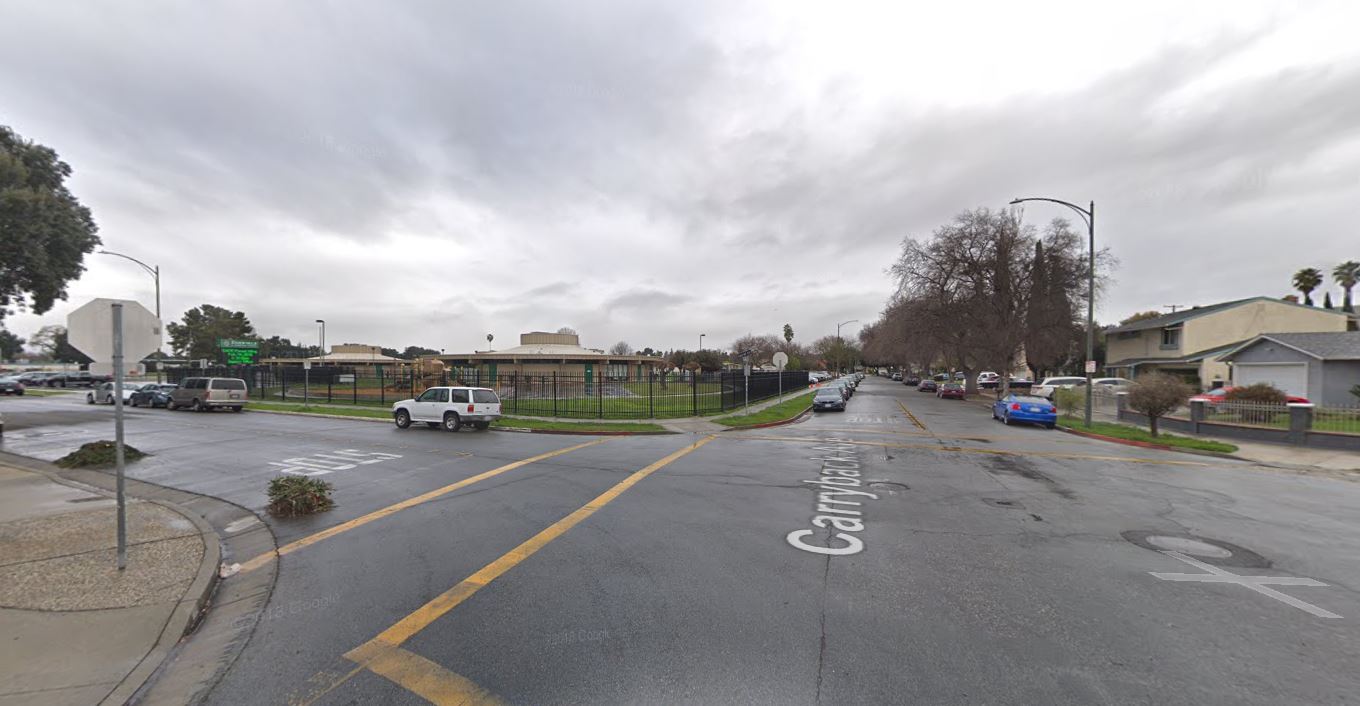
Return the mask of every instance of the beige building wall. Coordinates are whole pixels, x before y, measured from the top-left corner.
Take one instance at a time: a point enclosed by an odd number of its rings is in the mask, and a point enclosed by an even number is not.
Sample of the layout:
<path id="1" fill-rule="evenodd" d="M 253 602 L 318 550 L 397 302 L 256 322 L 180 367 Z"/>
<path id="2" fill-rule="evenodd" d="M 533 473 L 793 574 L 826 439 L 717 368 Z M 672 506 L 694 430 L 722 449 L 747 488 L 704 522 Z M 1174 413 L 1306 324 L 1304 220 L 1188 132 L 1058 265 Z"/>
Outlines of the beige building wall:
<path id="1" fill-rule="evenodd" d="M 1159 351 L 1161 329 L 1151 329 L 1134 332 L 1138 336 L 1130 338 L 1120 338 L 1121 334 L 1110 334 L 1106 335 L 1107 361 L 1116 361 L 1131 358 L 1154 357 L 1171 357 L 1175 355 L 1179 355 L 1179 351 Z"/>
<path id="2" fill-rule="evenodd" d="M 1182 335 L 1181 355 L 1246 340 L 1263 333 L 1314 332 L 1346 331 L 1347 317 L 1338 311 L 1299 306 L 1283 302 L 1261 300 L 1186 321 Z"/>

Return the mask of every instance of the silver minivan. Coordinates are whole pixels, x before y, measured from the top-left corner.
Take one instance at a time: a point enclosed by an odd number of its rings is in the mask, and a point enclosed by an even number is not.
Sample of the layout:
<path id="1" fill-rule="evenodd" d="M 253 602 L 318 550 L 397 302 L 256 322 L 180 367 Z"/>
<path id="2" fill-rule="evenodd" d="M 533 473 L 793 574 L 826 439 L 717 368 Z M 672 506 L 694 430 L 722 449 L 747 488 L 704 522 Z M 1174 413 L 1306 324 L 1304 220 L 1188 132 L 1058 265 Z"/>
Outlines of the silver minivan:
<path id="1" fill-rule="evenodd" d="M 247 403 L 248 391 L 245 381 L 238 378 L 192 377 L 182 380 L 179 387 L 171 391 L 167 407 L 170 411 L 184 406 L 193 411 L 209 411 L 215 408 L 227 408 L 239 413 Z"/>

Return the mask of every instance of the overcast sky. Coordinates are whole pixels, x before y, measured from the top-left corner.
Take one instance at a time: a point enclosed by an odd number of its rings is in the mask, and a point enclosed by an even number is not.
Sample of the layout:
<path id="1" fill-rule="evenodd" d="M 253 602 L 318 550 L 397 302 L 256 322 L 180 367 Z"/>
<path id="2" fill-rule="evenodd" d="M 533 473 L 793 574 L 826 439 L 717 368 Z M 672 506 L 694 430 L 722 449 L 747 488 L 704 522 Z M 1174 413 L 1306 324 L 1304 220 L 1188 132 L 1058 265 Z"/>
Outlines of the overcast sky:
<path id="1" fill-rule="evenodd" d="M 1110 322 L 1138 310 L 1288 293 L 1292 271 L 1360 258 L 1360 2 L 1101 3 L 598 2 L 68 2 L 0 0 L 0 123 L 57 150 L 76 172 L 69 186 L 94 211 L 105 247 L 161 266 L 166 320 L 204 302 L 246 311 L 259 332 L 315 342 L 317 317 L 328 320 L 328 341 L 457 350 L 515 345 L 519 332 L 573 326 L 593 348 L 624 339 L 638 349 L 724 345 L 743 333 L 776 333 L 789 322 L 803 343 L 835 331 L 837 321 L 875 319 L 893 285 L 885 273 L 905 236 L 924 236 L 960 211 L 1029 195 L 1098 203 L 1097 237 L 1121 262 L 1097 317 Z M 44 316 L 13 315 L 6 324 L 23 336 L 97 295 L 153 301 L 150 279 L 126 260 L 93 254 L 66 301 Z M 1039 225 L 1065 212 L 1060 207 L 1030 204 L 1024 218 Z"/>

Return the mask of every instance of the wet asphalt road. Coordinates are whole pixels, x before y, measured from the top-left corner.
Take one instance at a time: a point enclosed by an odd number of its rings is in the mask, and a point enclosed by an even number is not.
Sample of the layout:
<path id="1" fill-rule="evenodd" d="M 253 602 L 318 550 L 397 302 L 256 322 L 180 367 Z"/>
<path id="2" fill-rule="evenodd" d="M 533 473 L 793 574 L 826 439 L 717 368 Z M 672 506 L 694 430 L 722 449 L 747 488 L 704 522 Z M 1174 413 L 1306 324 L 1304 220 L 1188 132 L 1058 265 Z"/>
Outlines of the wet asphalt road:
<path id="1" fill-rule="evenodd" d="M 1112 445 L 1033 427 L 1004 427 L 975 402 L 943 401 L 887 380 L 869 378 L 843 414 L 826 414 L 792 426 L 719 435 L 612 438 L 508 470 L 283 555 L 272 601 L 240 658 L 210 696 L 210 703 L 413 703 L 475 693 L 507 703 L 1017 703 L 1355 703 L 1360 696 L 1360 485 L 1210 458 Z M 516 461 L 596 441 L 589 437 L 395 429 L 391 424 L 269 415 L 129 410 L 128 442 L 154 455 L 129 467 L 134 477 L 220 497 L 263 512 L 265 483 L 282 469 L 318 473 L 336 486 L 337 509 L 305 520 L 267 520 L 282 545 Z M 3 400 L 6 451 L 50 460 L 111 431 L 111 411 L 67 398 Z M 1216 540 L 1255 552 L 1224 557 L 1212 546 L 1188 545 L 1187 562 L 1157 549 L 1136 533 Z M 855 552 L 831 556 L 794 547 L 789 533 L 797 543 Z M 1209 581 L 1158 574 L 1204 574 L 1229 571 Z M 814 516 L 840 518 L 830 530 L 812 525 Z"/>

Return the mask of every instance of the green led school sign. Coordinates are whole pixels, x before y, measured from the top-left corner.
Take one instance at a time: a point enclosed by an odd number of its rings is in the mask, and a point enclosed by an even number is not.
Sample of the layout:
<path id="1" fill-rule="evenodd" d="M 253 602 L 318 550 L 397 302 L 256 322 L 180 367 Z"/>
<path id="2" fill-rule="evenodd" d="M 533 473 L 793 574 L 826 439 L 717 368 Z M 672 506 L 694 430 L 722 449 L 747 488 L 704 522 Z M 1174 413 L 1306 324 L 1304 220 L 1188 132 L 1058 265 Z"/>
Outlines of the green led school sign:
<path id="1" fill-rule="evenodd" d="M 253 364 L 258 353 L 259 341 L 254 341 L 237 339 L 219 338 L 217 342 L 227 365 L 248 365 Z"/>

